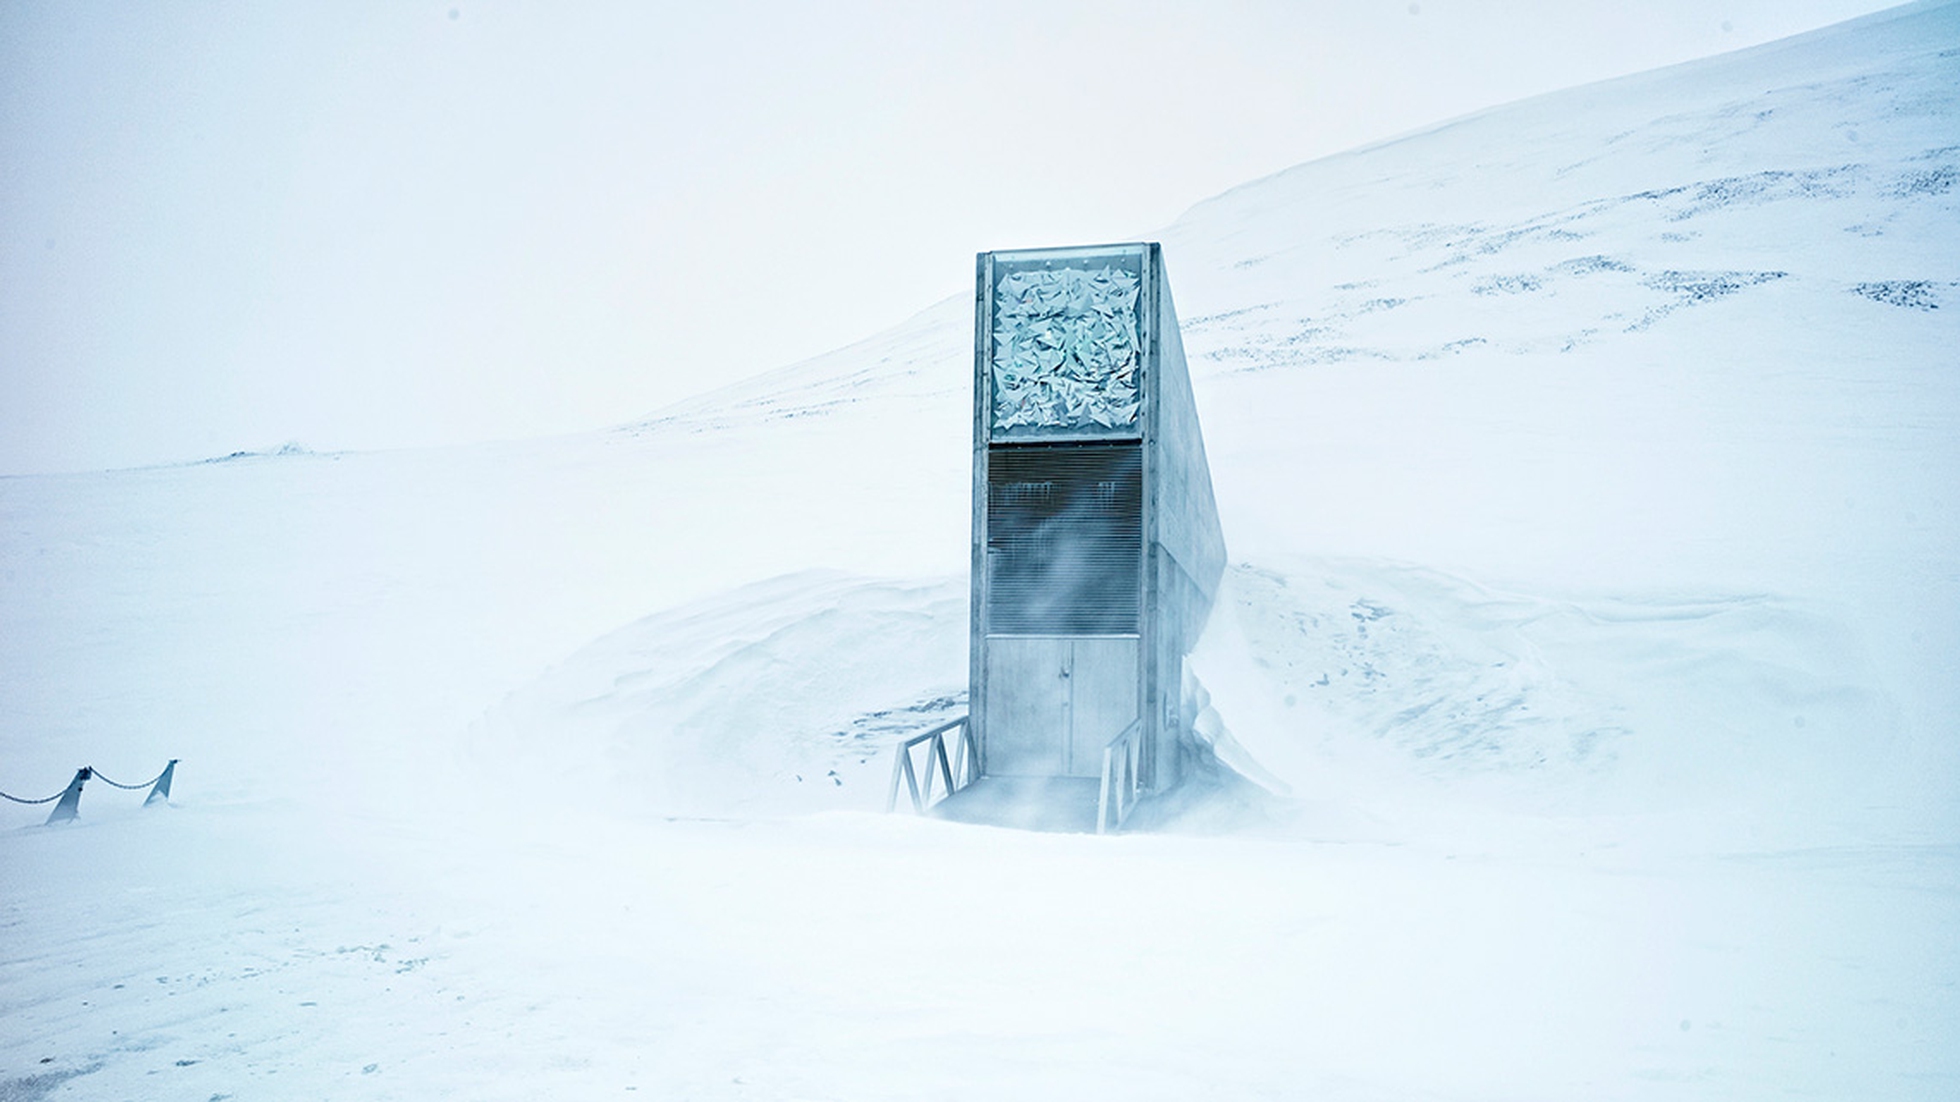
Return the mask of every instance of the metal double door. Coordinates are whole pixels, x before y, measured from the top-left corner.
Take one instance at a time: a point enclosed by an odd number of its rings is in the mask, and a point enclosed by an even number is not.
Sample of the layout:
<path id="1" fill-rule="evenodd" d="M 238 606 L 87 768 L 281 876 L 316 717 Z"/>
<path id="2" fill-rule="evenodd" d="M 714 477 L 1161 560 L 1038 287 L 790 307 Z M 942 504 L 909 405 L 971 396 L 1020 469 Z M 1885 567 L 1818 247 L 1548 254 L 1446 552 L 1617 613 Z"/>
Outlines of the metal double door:
<path id="1" fill-rule="evenodd" d="M 989 636 L 986 641 L 985 730 L 987 772 L 998 775 L 1099 777 L 1103 748 L 1138 717 L 1139 641 L 1136 635 L 1115 636 Z"/>

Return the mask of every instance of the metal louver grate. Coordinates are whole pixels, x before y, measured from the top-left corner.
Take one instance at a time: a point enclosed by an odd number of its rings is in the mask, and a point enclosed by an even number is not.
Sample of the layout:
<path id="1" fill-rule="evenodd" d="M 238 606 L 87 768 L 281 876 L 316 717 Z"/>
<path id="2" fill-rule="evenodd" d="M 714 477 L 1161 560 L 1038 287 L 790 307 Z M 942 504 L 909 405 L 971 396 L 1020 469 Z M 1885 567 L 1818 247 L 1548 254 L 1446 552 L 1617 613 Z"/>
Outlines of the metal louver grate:
<path id="1" fill-rule="evenodd" d="M 995 634 L 1125 634 L 1137 632 L 1140 597 L 1142 460 L 1140 444 L 1063 444 L 996 447 L 988 452 L 987 558 L 988 584 L 986 631 Z"/>

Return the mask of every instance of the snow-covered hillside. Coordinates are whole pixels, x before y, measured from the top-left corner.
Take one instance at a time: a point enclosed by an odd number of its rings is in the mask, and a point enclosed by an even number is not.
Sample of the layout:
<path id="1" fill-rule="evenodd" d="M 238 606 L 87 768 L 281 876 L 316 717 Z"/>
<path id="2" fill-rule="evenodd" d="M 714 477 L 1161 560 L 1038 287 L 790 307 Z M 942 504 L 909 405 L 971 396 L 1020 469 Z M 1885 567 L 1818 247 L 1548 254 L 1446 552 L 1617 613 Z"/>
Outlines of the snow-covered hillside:
<path id="1" fill-rule="evenodd" d="M 292 448 L 181 467 L 0 480 L 0 789 L 41 797 L 86 763 L 126 780 L 182 757 L 172 809 L 94 784 L 73 828 L 33 829 L 45 809 L 0 807 L 0 1098 L 495 1097 L 847 1098 L 984 1097 L 1952 1097 L 1960 1070 L 1960 360 L 1960 3 L 1924 3 L 1746 52 L 1514 104 L 1256 181 L 1200 205 L 1163 233 L 1233 566 L 1198 662 L 1221 721 L 1220 754 L 1258 784 L 1222 778 L 1155 834 L 1096 840 L 878 817 L 892 736 L 963 707 L 971 303 L 946 301 L 893 331 L 602 434 L 424 452 L 315 454 Z"/>

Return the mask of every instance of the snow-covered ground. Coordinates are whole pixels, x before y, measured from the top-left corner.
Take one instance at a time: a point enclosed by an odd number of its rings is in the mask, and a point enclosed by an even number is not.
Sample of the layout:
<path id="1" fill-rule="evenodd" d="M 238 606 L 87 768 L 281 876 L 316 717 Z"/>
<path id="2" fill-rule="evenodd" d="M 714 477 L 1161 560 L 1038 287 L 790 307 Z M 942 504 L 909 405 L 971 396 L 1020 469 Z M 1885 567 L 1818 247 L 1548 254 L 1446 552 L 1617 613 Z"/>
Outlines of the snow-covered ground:
<path id="1" fill-rule="evenodd" d="M 40 830 L 43 808 L 0 808 L 0 1098 L 1533 1098 L 1953 1098 L 1960 1093 L 1960 198 L 1960 4 L 1921 4 L 1756 50 L 1524 102 L 1279 174 L 1205 202 L 1163 233 L 1234 566 L 1198 659 L 1236 775 L 1220 775 L 1159 816 L 1164 829 L 1109 838 L 1024 833 L 879 815 L 893 737 L 963 707 L 970 304 L 949 300 L 892 332 L 603 434 L 422 452 L 323 454 L 287 449 L 182 467 L 0 480 L 0 789 L 41 797 L 86 763 L 128 782 L 182 757 L 172 808 L 92 783 L 76 825 Z"/>

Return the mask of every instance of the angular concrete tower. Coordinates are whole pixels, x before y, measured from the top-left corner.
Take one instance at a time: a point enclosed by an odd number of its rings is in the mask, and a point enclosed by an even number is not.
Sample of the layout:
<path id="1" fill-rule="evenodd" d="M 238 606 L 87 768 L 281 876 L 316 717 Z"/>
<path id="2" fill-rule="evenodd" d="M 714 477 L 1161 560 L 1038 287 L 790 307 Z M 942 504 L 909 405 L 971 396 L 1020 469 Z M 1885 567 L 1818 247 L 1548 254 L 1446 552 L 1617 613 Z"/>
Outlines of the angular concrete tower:
<path id="1" fill-rule="evenodd" d="M 1141 244 L 981 253 L 977 265 L 972 547 L 971 731 L 985 778 L 1094 778 L 1103 775 L 1107 749 L 1127 754 L 1141 791 L 1161 791 L 1180 780 L 1189 737 L 1181 704 L 1185 659 L 1205 624 L 1226 559 L 1175 312 L 1158 244 Z"/>

